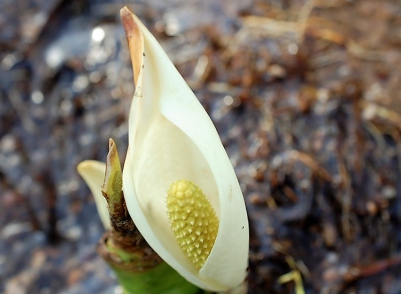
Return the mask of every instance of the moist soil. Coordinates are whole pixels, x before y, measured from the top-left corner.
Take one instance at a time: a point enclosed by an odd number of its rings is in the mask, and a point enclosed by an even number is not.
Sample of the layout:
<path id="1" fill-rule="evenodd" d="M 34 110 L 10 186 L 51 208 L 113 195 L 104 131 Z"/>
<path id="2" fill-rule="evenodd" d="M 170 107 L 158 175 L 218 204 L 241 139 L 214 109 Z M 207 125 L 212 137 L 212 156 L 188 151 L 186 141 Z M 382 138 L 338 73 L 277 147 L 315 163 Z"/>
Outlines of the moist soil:
<path id="1" fill-rule="evenodd" d="M 200 1 L 144 1 L 126 2 L 106 0 L 66 1 L 17 0 L 0 1 L 0 293 L 24 293 L 121 293 L 114 276 L 94 249 L 104 231 L 90 192 L 76 171 L 76 165 L 85 158 L 105 161 L 109 137 L 114 139 L 123 158 L 127 148 L 129 107 L 134 91 L 131 63 L 119 13 L 121 6 L 129 5 L 160 42 L 213 120 L 234 167 L 244 195 L 250 222 L 249 293 L 401 293 L 401 59 L 401 3 L 397 1 L 294 0 Z"/>

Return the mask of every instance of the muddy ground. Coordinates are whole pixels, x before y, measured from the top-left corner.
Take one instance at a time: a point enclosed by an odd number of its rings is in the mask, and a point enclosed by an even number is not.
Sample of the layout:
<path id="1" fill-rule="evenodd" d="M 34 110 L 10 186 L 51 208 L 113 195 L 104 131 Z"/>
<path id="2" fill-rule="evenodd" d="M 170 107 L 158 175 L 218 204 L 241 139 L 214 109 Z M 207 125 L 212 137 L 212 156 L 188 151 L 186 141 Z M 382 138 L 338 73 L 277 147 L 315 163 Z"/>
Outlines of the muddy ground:
<path id="1" fill-rule="evenodd" d="M 377 293 L 390 294 L 401 293 L 401 86 L 401 3 L 397 1 L 294 0 L 198 1 L 132 1 L 92 0 L 80 1 L 2 0 L 0 6 L 0 291 L 8 294 L 25 293 L 120 293 L 115 278 L 95 251 L 95 246 L 103 232 L 90 192 L 76 172 L 76 164 L 85 159 L 105 160 L 110 136 L 116 141 L 122 155 L 127 147 L 127 117 L 134 86 L 125 37 L 119 18 L 119 9 L 125 4 L 134 10 L 161 43 L 214 121 L 239 178 L 248 210 L 251 229 L 249 293 Z"/>

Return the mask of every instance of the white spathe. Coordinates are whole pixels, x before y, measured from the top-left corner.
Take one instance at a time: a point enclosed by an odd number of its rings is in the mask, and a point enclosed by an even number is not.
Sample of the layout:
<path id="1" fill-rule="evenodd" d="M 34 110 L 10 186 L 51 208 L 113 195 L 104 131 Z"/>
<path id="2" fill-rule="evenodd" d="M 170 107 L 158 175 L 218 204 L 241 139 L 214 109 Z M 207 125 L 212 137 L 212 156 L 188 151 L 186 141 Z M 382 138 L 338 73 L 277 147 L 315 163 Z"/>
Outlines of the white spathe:
<path id="1" fill-rule="evenodd" d="M 126 31 L 133 62 L 136 91 L 132 102 L 129 119 L 129 148 L 123 171 L 123 189 L 128 210 L 134 222 L 143 236 L 149 244 L 163 259 L 189 281 L 201 288 L 212 291 L 226 291 L 235 287 L 242 283 L 246 275 L 248 255 L 249 237 L 248 221 L 243 197 L 234 171 L 213 124 L 204 109 L 154 37 L 128 8 L 122 8 L 121 15 Z M 167 192 L 171 183 L 183 179 L 191 181 L 201 188 L 212 204 L 219 218 L 219 231 L 213 248 L 203 267 L 199 271 L 190 261 L 177 243 L 169 224 L 166 205 Z"/>
<path id="2" fill-rule="evenodd" d="M 106 230 L 111 229 L 111 224 L 108 209 L 108 205 L 106 200 L 101 191 L 105 176 L 106 164 L 104 163 L 92 160 L 87 160 L 80 163 L 77 167 L 79 173 L 85 181 L 89 187 L 94 197 L 98 213 L 101 220 Z"/>

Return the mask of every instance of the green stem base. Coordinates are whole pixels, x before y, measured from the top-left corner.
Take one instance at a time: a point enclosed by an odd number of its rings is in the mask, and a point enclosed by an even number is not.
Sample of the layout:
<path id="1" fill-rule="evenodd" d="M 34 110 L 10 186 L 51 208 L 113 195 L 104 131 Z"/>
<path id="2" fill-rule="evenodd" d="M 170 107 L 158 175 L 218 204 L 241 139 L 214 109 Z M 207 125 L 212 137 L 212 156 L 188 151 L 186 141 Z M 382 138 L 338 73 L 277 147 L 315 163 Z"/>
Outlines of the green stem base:
<path id="1" fill-rule="evenodd" d="M 107 231 L 98 243 L 97 251 L 113 270 L 125 294 L 194 294 L 203 293 L 203 291 L 187 281 L 165 262 L 160 259 L 157 255 L 147 244 L 143 244 L 134 238 L 129 242 L 123 238 L 115 231 Z M 131 246 L 126 245 L 131 242 Z M 135 240 L 139 242 L 132 242 Z"/>
<path id="2" fill-rule="evenodd" d="M 167 264 L 164 262 L 154 268 L 143 272 L 128 272 L 114 268 L 118 280 L 124 291 L 124 294 L 190 294 L 201 293 L 201 290 L 181 277 L 178 273 Z"/>

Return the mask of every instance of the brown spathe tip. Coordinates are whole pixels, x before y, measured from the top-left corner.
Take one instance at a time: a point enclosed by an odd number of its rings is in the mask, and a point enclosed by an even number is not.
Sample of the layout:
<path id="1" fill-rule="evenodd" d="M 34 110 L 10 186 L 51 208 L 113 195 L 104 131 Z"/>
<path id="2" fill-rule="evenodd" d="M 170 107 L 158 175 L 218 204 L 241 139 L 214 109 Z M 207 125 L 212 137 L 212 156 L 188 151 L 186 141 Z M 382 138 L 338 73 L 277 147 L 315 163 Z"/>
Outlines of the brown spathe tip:
<path id="1" fill-rule="evenodd" d="M 142 65 L 143 61 L 143 52 L 144 46 L 143 37 L 138 24 L 139 21 L 133 12 L 126 6 L 120 10 L 120 14 L 122 22 L 126 35 L 133 67 L 134 75 L 134 79 L 135 85 L 137 85 L 138 79 Z"/>

